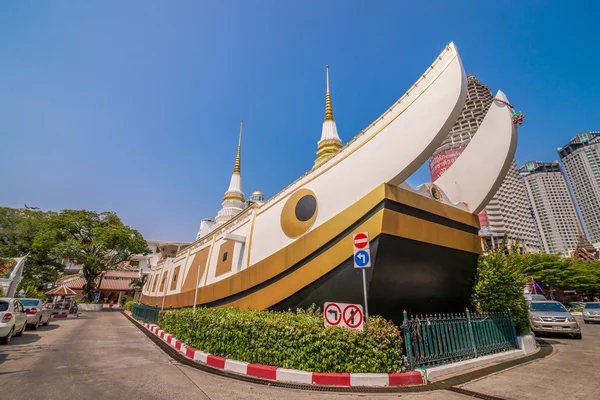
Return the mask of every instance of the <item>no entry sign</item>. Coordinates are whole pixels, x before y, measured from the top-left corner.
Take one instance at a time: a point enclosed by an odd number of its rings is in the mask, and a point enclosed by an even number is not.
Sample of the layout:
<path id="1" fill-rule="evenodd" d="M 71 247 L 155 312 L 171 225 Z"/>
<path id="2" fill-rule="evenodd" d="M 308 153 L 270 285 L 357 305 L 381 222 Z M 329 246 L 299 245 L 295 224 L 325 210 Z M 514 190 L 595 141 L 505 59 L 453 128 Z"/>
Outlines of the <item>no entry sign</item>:
<path id="1" fill-rule="evenodd" d="M 324 323 L 325 327 L 338 326 L 353 330 L 363 330 L 364 315 L 362 306 L 357 304 L 326 302 L 324 306 Z"/>
<path id="2" fill-rule="evenodd" d="M 363 249 L 369 245 L 369 241 L 368 236 L 366 233 L 361 232 L 354 235 L 354 245 L 355 249 Z"/>

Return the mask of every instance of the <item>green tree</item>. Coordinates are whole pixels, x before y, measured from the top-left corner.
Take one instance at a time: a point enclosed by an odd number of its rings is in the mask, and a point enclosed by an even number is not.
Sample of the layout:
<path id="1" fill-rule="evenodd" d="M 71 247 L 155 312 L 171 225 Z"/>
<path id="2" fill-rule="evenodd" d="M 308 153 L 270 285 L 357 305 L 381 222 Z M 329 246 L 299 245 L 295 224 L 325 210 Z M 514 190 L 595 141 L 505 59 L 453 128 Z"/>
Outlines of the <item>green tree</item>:
<path id="1" fill-rule="evenodd" d="M 45 300 L 47 297 L 44 292 L 40 291 L 34 283 L 29 282 L 25 280 L 22 280 L 19 285 L 17 289 L 17 293 L 24 292 L 22 297 L 29 298 L 36 298 L 40 299 Z"/>
<path id="2" fill-rule="evenodd" d="M 146 273 L 138 278 L 134 279 L 130 282 L 130 286 L 136 289 L 136 291 L 141 291 L 143 288 L 147 280 L 148 276 Z"/>
<path id="3" fill-rule="evenodd" d="M 83 210 L 63 210 L 62 212 L 49 218 L 35 237 L 33 249 L 47 253 L 56 260 L 63 260 L 67 259 L 82 266 L 82 272 L 86 281 L 83 291 L 88 300 L 92 301 L 96 290 L 97 280 L 102 271 L 114 269 L 120 264 L 128 260 L 135 254 L 149 254 L 147 243 L 138 231 L 123 224 L 119 217 L 114 212 L 105 212 L 99 213 Z"/>
<path id="4" fill-rule="evenodd" d="M 584 290 L 594 291 L 600 288 L 600 262 L 587 263 L 582 261 L 574 261 L 571 265 L 569 278 L 565 281 L 565 288 L 580 290 Z"/>
<path id="5" fill-rule="evenodd" d="M 19 257 L 28 255 L 23 272 L 23 286 L 28 285 L 40 288 L 44 283 L 55 282 L 65 267 L 61 260 L 56 260 L 48 256 L 47 252 L 39 249 L 33 249 L 33 242 L 35 237 L 49 219 L 57 213 L 48 212 L 0 207 L 0 257 Z"/>
<path id="6" fill-rule="evenodd" d="M 550 295 L 553 300 L 554 296 L 554 288 L 585 290 L 597 290 L 600 286 L 600 262 L 587 263 L 582 261 L 574 261 L 569 258 L 565 258 L 559 255 L 543 254 L 531 254 L 527 255 L 515 255 L 513 263 L 522 276 L 531 277 L 541 284 L 546 285 L 550 287 Z"/>
<path id="7" fill-rule="evenodd" d="M 24 209 L 19 209 L 0 207 L 0 256 L 5 257 L 18 257 L 23 256 L 31 251 L 31 245 L 36 234 L 40 230 L 49 214 L 39 211 L 35 211 Z"/>
<path id="8" fill-rule="evenodd" d="M 520 258 L 517 255 L 516 247 L 510 250 L 509 254 L 505 254 L 505 243 L 503 242 L 498 251 L 480 256 L 478 264 L 476 277 L 471 300 L 474 308 L 480 312 L 490 313 L 495 312 L 507 312 L 511 310 L 516 330 L 518 335 L 523 335 L 530 332 L 528 307 L 523 292 L 524 282 L 517 269 L 510 265 Z"/>
<path id="9" fill-rule="evenodd" d="M 571 266 L 572 262 L 571 259 L 563 258 L 558 255 L 532 255 L 528 260 L 535 260 L 535 262 L 530 262 L 526 269 L 524 269 L 524 276 L 532 277 L 539 283 L 549 286 L 550 288 L 549 294 L 551 299 L 555 299 L 554 292 L 556 288 L 565 288 L 572 274 Z"/>

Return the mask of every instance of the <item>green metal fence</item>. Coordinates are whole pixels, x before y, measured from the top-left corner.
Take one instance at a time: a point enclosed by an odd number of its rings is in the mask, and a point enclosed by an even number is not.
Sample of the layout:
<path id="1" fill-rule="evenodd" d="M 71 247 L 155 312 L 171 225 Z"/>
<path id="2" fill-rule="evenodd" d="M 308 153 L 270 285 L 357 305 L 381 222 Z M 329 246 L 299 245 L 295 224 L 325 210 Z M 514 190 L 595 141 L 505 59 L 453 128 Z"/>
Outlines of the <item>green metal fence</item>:
<path id="1" fill-rule="evenodd" d="M 513 349 L 517 347 L 516 333 L 510 311 L 506 314 L 471 314 L 468 310 L 464 313 L 456 314 L 426 315 L 408 317 L 404 310 L 404 320 L 405 344 L 411 368 L 420 367 L 430 367 L 478 357 L 489 354 Z"/>
<path id="2" fill-rule="evenodd" d="M 161 308 L 140 304 L 133 304 L 132 314 L 135 319 L 142 321 L 146 323 L 150 323 L 157 324 L 158 322 L 158 316 Z"/>

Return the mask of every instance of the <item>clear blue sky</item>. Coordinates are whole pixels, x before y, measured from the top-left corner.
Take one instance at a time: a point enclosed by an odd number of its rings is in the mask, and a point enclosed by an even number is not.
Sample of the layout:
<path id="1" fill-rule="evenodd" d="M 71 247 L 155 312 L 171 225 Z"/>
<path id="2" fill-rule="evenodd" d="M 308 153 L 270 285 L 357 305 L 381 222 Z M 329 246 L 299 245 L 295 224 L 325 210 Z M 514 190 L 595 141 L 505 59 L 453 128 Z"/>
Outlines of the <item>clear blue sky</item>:
<path id="1" fill-rule="evenodd" d="M 379 1 L 368 2 L 350 1 L 21 1 L 0 2 L 0 133 L 2 153 L 0 164 L 0 205 L 18 207 L 26 204 L 52 210 L 75 208 L 114 211 L 149 238 L 172 240 L 193 240 L 202 217 L 215 217 L 232 172 L 240 118 L 245 121 L 242 155 L 243 190 L 248 195 L 258 188 L 269 197 L 312 167 L 324 112 L 324 65 L 330 64 L 333 107 L 340 135 L 345 143 L 376 118 L 406 91 L 450 40 L 456 42 L 466 69 L 495 91 L 501 88 L 527 119 L 520 131 L 517 161 L 557 159 L 556 149 L 582 130 L 600 130 L 600 3 L 579 1 L 433 1 L 421 2 Z M 408 181 L 414 186 L 429 180 L 428 170 L 423 168 Z"/>

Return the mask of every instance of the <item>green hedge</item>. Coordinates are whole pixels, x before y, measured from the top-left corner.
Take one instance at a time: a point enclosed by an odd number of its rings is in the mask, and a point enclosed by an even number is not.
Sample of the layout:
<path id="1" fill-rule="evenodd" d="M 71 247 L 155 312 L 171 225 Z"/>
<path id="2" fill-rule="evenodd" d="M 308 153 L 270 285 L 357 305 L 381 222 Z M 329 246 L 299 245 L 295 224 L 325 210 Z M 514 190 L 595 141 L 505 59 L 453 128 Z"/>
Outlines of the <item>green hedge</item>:
<path id="1" fill-rule="evenodd" d="M 314 372 L 347 372 L 392 373 L 405 371 L 405 359 L 402 355 L 402 340 L 398 327 L 378 316 L 372 316 L 362 332 L 354 331 L 336 327 L 324 329 L 322 313 L 312 307 L 308 311 L 286 312 L 244 310 L 229 308 L 213 309 L 209 308 L 185 309 L 161 312 L 159 319 L 160 328 L 172 334 L 187 345 L 215 355 L 246 362 Z"/>
<path id="2" fill-rule="evenodd" d="M 136 300 L 134 301 L 129 301 L 125 303 L 125 310 L 129 311 L 131 312 L 133 308 L 133 305 L 138 303 L 140 302 Z"/>

